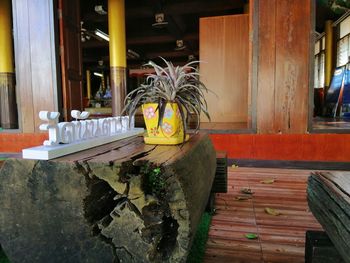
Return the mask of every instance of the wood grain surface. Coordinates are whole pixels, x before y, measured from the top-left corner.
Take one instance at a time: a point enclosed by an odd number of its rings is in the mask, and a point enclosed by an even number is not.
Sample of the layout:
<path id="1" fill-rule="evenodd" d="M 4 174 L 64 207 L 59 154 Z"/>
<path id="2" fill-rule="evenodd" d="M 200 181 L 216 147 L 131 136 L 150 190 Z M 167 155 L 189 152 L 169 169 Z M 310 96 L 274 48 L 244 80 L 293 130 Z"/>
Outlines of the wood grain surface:
<path id="1" fill-rule="evenodd" d="M 207 94 L 207 98 L 210 115 L 213 122 L 246 122 L 248 117 L 248 89 L 249 35 L 249 15 L 231 15 L 229 16 L 223 16 L 203 18 L 200 19 L 200 59 L 202 62 L 200 65 L 201 80 L 216 94 Z M 206 122 L 209 121 L 203 117 L 201 121 Z"/>
<path id="2" fill-rule="evenodd" d="M 310 208 L 316 218 L 317 218 L 336 248 L 343 258 L 344 262 L 350 262 L 350 246 L 349 242 L 350 236 L 350 172 L 331 171 L 333 172 L 323 172 L 313 173 L 309 179 L 307 192 L 308 194 L 308 200 Z"/>
<path id="3" fill-rule="evenodd" d="M 204 262 L 228 262 L 232 263 L 241 262 L 253 263 L 258 262 L 286 262 L 295 263 L 304 261 L 305 231 L 311 229 L 320 231 L 321 227 L 309 210 L 306 199 L 306 191 L 307 181 L 310 171 L 305 170 L 259 168 L 229 168 L 228 185 L 228 194 L 216 194 L 216 213 L 212 219 Z M 242 188 L 249 188 L 254 192 L 248 200 L 238 201 L 234 198 L 245 195 L 240 192 Z M 265 211 L 266 207 L 274 209 L 282 214 L 278 216 L 269 215 Z M 245 237 L 245 233 L 254 233 L 258 235 L 258 239 L 250 240 Z M 273 184 L 264 184 L 260 182 L 267 179 L 274 179 Z"/>
<path id="4" fill-rule="evenodd" d="M 16 77 L 16 87 L 20 127 L 24 133 L 39 131 L 39 126 L 41 122 L 38 116 L 40 110 L 58 111 L 56 53 L 54 33 L 54 11 L 53 2 L 44 0 L 36 1 L 20 0 L 18 1 L 13 1 L 13 14 L 14 32 Z"/>
<path id="5" fill-rule="evenodd" d="M 311 0 L 304 1 L 267 0 L 259 2 L 259 53 L 258 76 L 257 113 L 257 128 L 259 133 L 305 133 L 307 130 L 308 118 L 308 97 L 309 73 L 311 17 Z"/>

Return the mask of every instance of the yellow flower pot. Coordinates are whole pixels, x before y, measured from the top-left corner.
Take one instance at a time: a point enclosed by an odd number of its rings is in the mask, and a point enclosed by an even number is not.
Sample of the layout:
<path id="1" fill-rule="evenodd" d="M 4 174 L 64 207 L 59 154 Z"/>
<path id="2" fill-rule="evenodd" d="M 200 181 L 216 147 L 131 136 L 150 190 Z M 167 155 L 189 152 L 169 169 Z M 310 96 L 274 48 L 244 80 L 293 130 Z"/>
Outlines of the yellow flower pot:
<path id="1" fill-rule="evenodd" d="M 151 144 L 174 145 L 179 144 L 183 142 L 183 134 L 184 134 L 181 115 L 177 103 L 167 103 L 164 113 L 162 124 L 159 128 L 158 126 L 159 112 L 157 103 L 147 103 L 142 105 L 142 109 L 145 122 L 147 130 L 147 136 L 143 137 L 146 144 Z M 188 140 L 188 134 L 185 139 Z"/>

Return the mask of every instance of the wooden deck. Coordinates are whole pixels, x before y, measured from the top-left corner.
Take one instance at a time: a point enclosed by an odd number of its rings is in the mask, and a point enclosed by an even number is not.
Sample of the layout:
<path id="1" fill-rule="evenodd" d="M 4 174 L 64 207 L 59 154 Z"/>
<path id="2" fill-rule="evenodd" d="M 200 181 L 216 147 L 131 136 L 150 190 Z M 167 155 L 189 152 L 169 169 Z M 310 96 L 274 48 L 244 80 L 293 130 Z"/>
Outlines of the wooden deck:
<path id="1" fill-rule="evenodd" d="M 265 168 L 229 168 L 228 185 L 228 194 L 216 194 L 216 213 L 213 217 L 208 239 L 204 262 L 228 262 L 232 263 L 241 262 L 253 263 L 258 262 L 268 262 L 293 263 L 304 262 L 305 236 L 305 230 L 321 230 L 320 226 L 309 210 L 306 199 L 307 178 L 310 174 L 310 170 L 279 169 Z M 239 191 L 248 187 L 254 192 L 250 200 L 238 201 L 234 199 L 238 196 L 245 196 Z M 264 210 L 268 207 L 282 213 L 278 216 L 269 215 Z M 254 233 L 258 235 L 258 239 L 250 240 L 245 237 L 245 233 Z M 275 181 L 271 184 L 264 184 L 260 181 L 273 178 Z"/>

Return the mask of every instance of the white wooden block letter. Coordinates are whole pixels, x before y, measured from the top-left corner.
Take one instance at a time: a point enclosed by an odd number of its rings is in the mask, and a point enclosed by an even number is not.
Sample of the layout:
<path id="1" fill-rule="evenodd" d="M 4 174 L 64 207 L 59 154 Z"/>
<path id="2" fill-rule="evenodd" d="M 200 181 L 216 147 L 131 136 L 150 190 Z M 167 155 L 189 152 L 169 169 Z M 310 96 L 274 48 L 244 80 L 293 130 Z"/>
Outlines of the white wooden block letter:
<path id="1" fill-rule="evenodd" d="M 43 145 L 50 146 L 57 145 L 60 141 L 58 125 L 58 120 L 60 113 L 58 112 L 40 111 L 39 114 L 39 118 L 44 121 L 46 121 L 49 123 L 41 124 L 39 127 L 40 130 L 45 131 L 49 130 L 49 140 L 45 140 L 43 144 Z"/>

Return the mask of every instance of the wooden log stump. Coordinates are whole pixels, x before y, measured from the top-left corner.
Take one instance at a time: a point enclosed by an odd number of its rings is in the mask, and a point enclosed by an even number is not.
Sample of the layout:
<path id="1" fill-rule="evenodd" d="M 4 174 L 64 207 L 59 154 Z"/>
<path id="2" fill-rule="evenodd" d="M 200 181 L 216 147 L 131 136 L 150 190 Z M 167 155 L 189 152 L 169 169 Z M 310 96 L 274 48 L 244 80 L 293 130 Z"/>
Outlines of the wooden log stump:
<path id="1" fill-rule="evenodd" d="M 0 243 L 11 262 L 123 262 L 185 262 L 199 221 L 208 199 L 215 173 L 216 159 L 212 143 L 207 135 L 196 135 L 187 143 L 182 146 L 158 146 L 144 145 L 142 136 L 123 140 L 50 161 L 39 161 L 16 159 L 7 160 L 0 172 Z"/>
<path id="2" fill-rule="evenodd" d="M 338 172 L 334 171 L 332 172 L 320 172 L 312 173 L 308 180 L 307 194 L 308 202 L 311 211 L 322 226 L 338 251 L 343 258 L 344 262 L 350 262 L 350 181 L 350 172 Z"/>

